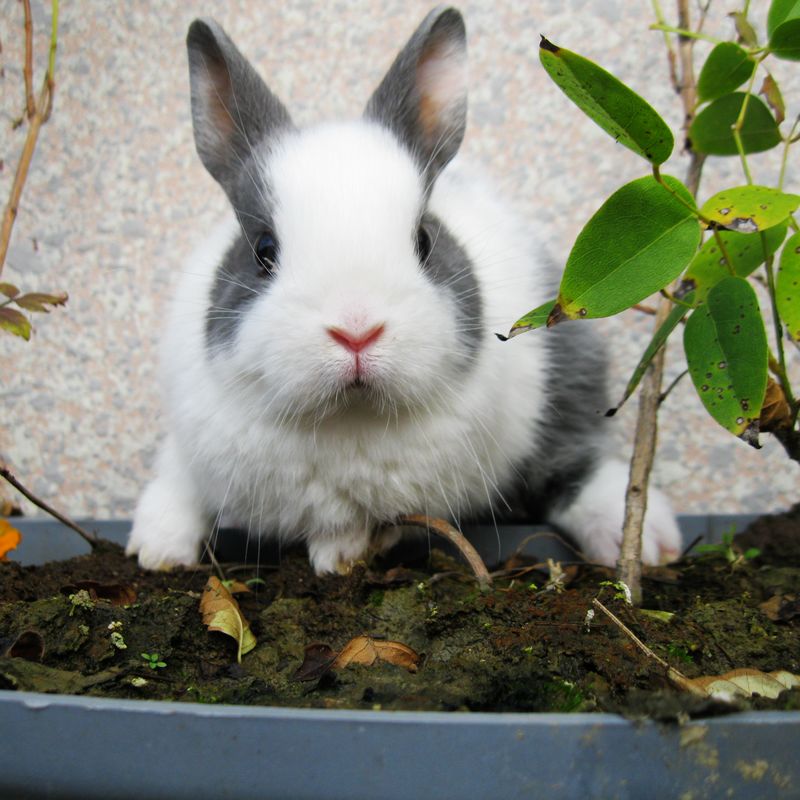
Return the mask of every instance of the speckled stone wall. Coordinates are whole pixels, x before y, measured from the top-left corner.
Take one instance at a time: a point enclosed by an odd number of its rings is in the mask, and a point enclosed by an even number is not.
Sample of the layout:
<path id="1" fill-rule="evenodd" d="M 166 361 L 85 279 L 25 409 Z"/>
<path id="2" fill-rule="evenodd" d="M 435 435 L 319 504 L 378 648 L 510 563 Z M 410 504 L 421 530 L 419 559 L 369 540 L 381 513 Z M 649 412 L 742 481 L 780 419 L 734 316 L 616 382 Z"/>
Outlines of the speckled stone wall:
<path id="1" fill-rule="evenodd" d="M 356 115 L 401 45 L 430 7 L 428 2 L 315 2 L 288 0 L 118 2 L 83 0 L 62 5 L 55 111 L 41 135 L 3 277 L 30 290 L 65 289 L 71 294 L 68 307 L 38 318 L 31 343 L 0 335 L 0 454 L 33 489 L 75 515 L 128 516 L 150 469 L 161 428 L 155 369 L 158 336 L 170 288 L 189 249 L 215 221 L 225 200 L 195 155 L 190 125 L 184 36 L 189 23 L 198 14 L 217 17 L 301 123 Z M 673 126 L 681 120 L 681 106 L 667 82 L 662 35 L 649 31 L 651 3 L 616 0 L 530 0 L 524 3 L 469 2 L 462 5 L 467 20 L 471 63 L 470 125 L 463 152 L 484 165 L 526 215 L 552 254 L 563 262 L 579 229 L 608 194 L 624 182 L 646 173 L 644 163 L 611 140 L 569 104 L 538 66 L 538 34 L 599 61 L 648 98 Z M 798 471 L 772 440 L 759 453 L 730 437 L 705 415 L 687 380 L 664 403 L 656 477 L 681 512 L 781 509 L 798 498 Z M 0 0 L 0 35 L 3 67 L 0 130 L 0 197 L 6 198 L 26 130 L 10 130 L 21 109 L 22 7 L 14 0 Z M 613 393 L 619 394 L 650 334 L 651 319 L 631 311 L 600 326 L 614 354 Z M 716 159 L 706 166 L 703 197 L 740 178 L 736 159 Z M 615 447 L 628 456 L 636 402 L 618 414 Z M 706 30 L 727 37 L 732 24 L 725 14 L 741 4 L 718 0 Z M 34 0 L 37 49 L 43 63 L 50 4 Z M 799 82 L 784 80 L 792 65 L 777 63 L 775 69 L 796 115 L 800 98 Z M 774 181 L 778 164 L 772 155 L 751 158 L 757 180 Z M 683 177 L 687 161 L 678 151 L 664 171 Z M 683 369 L 678 345 L 670 349 L 669 379 Z M 753 0 L 751 17 L 763 27 L 768 2 Z M 794 152 L 789 190 L 799 191 L 800 164 Z"/>

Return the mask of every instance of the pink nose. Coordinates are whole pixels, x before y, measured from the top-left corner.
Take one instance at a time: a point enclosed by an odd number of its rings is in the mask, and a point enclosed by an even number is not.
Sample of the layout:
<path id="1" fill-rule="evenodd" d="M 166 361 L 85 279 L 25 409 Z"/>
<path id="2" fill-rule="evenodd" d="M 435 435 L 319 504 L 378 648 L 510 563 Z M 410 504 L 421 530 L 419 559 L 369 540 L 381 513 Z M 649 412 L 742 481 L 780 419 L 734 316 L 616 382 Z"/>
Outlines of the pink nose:
<path id="1" fill-rule="evenodd" d="M 371 346 L 384 332 L 384 324 L 379 324 L 364 333 L 357 334 L 337 327 L 329 327 L 327 330 L 328 335 L 336 342 L 350 352 L 357 354 Z"/>

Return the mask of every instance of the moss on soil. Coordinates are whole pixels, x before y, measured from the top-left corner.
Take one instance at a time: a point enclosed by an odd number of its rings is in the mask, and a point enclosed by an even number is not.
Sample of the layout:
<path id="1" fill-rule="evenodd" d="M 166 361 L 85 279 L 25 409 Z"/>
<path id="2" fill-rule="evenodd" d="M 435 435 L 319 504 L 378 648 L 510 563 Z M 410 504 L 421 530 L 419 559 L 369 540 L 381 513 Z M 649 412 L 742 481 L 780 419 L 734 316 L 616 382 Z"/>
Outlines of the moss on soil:
<path id="1" fill-rule="evenodd" d="M 774 597 L 796 592 L 800 584 L 800 507 L 789 514 L 757 523 L 738 539 L 742 548 L 760 547 L 761 556 L 732 565 L 718 554 L 692 558 L 666 569 L 648 571 L 644 584 L 644 609 L 673 612 L 668 622 L 633 608 L 617 598 L 610 571 L 583 565 L 562 591 L 543 589 L 548 576 L 533 571 L 515 579 L 497 579 L 492 591 L 482 592 L 460 564 L 434 550 L 431 559 L 397 568 L 357 566 L 347 578 L 313 576 L 302 553 L 287 556 L 278 570 L 257 573 L 264 580 L 236 597 L 259 642 L 237 665 L 234 640 L 204 628 L 197 606 L 209 571 L 143 572 L 115 546 L 105 545 L 89 556 L 27 569 L 10 562 L 0 564 L 0 688 L 148 699 L 334 708 L 527 711 L 613 711 L 666 718 L 719 711 L 720 705 L 675 690 L 658 664 L 648 659 L 599 612 L 587 625 L 587 612 L 597 596 L 660 656 L 689 677 L 720 674 L 739 667 L 800 673 L 800 609 L 784 600 L 781 620 L 772 619 L 759 605 Z M 383 662 L 328 671 L 311 681 L 296 678 L 307 645 L 321 642 L 336 650 L 360 635 L 403 642 L 423 656 L 417 673 Z M 80 582 L 89 580 L 135 591 L 136 601 L 123 606 L 79 592 Z M 800 691 L 792 690 L 773 700 L 741 700 L 736 707 L 800 709 Z M 20 633 L 37 631 L 45 650 L 14 657 L 8 653 Z M 141 654 L 156 654 L 166 666 L 152 668 Z M 257 575 L 254 565 L 234 575 L 242 581 Z"/>

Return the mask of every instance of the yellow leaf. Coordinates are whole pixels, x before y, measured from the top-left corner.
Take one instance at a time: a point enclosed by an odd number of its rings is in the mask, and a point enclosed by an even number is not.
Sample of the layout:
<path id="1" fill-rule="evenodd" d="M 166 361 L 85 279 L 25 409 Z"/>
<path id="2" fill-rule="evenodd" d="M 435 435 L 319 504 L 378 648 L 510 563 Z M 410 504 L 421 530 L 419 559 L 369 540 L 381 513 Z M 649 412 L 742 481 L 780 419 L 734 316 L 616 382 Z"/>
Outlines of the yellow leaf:
<path id="1" fill-rule="evenodd" d="M 4 561 L 8 560 L 6 554 L 17 547 L 21 541 L 22 537 L 20 532 L 15 528 L 5 519 L 0 519 L 0 561 Z"/>
<path id="2" fill-rule="evenodd" d="M 200 603 L 200 609 L 203 621 L 210 631 L 219 631 L 235 639 L 238 645 L 237 662 L 241 663 L 241 656 L 251 651 L 256 646 L 256 639 L 249 627 L 249 623 L 245 620 L 236 601 L 228 590 L 216 576 L 210 576 L 207 582 Z"/>

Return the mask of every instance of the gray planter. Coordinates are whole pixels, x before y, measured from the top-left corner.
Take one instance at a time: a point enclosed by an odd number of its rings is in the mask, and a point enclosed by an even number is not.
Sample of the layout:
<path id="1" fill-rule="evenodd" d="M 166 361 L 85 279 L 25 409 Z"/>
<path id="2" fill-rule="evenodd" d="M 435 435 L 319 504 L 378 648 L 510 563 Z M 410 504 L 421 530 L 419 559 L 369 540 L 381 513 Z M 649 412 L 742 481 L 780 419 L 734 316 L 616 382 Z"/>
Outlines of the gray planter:
<path id="1" fill-rule="evenodd" d="M 101 699 L 0 691 L 0 798 L 220 798 L 365 799 L 478 798 L 681 798 L 800 798 L 800 712 L 740 714 L 676 725 L 629 721 L 611 714 L 462 714 L 304 710 Z M 24 544 L 15 554 L 25 563 L 69 556 L 84 549 L 78 537 L 54 523 L 24 522 Z M 688 542 L 701 530 L 713 541 L 735 518 L 691 518 L 681 520 Z M 109 538 L 124 539 L 127 523 L 88 523 Z M 498 555 L 494 530 L 478 546 L 488 556 Z M 526 533 L 512 530 L 503 533 L 504 548 L 512 548 Z"/>

